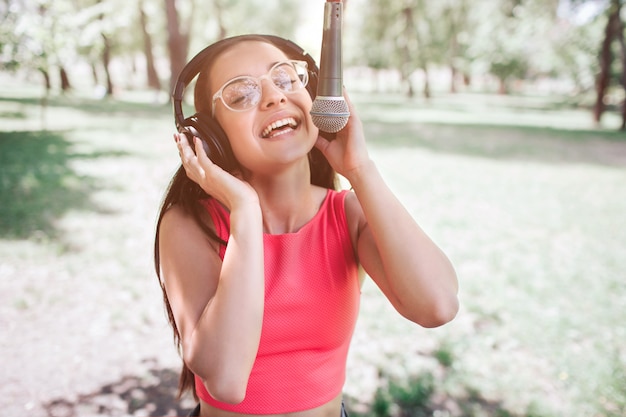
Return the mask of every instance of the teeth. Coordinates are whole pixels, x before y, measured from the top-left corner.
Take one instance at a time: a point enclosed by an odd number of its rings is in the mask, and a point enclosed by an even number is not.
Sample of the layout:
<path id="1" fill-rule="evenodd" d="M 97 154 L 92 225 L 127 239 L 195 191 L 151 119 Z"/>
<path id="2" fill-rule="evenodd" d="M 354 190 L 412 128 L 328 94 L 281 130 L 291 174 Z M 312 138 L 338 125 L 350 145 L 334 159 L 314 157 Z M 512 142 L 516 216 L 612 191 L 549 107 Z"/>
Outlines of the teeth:
<path id="1" fill-rule="evenodd" d="M 282 127 L 286 126 L 290 126 L 293 128 L 297 127 L 297 123 L 295 119 L 293 118 L 284 118 L 286 119 L 279 120 L 273 123 L 268 126 L 263 130 L 262 135 L 264 137 L 269 137 L 272 132 L 273 131 Z"/>

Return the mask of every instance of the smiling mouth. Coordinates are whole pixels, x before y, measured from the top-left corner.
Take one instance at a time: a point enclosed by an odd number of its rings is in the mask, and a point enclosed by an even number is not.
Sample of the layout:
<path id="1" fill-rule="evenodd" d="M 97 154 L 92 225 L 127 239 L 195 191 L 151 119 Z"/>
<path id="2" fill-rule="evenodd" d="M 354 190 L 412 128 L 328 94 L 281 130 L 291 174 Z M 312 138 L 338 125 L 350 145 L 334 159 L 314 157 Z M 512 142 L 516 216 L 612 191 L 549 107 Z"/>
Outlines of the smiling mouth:
<path id="1" fill-rule="evenodd" d="M 298 127 L 298 122 L 293 118 L 286 118 L 277 121 L 271 124 L 264 129 L 262 133 L 262 138 L 272 138 L 289 132 L 293 130 Z"/>

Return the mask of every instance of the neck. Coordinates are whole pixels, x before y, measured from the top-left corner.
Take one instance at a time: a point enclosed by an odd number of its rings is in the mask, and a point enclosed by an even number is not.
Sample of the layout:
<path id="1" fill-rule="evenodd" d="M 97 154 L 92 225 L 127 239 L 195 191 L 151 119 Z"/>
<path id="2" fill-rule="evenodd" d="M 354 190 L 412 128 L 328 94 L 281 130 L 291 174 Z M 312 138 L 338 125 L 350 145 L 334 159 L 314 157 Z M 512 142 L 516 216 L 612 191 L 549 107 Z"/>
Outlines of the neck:
<path id="1" fill-rule="evenodd" d="M 257 192 L 263 216 L 264 233 L 279 234 L 296 232 L 310 220 L 317 212 L 319 208 L 320 189 L 310 184 L 310 176 L 308 163 L 298 167 L 294 167 L 277 175 L 250 178 L 250 182 Z"/>

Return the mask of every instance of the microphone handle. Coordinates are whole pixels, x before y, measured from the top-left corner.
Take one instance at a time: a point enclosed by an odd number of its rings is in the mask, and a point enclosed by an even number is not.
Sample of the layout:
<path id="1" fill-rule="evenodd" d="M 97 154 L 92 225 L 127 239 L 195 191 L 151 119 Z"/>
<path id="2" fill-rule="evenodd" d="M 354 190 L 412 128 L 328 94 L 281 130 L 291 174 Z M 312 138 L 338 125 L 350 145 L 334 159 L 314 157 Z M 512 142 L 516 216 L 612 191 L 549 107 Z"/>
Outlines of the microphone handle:
<path id="1" fill-rule="evenodd" d="M 339 97 L 343 96 L 341 31 L 343 8 L 342 2 L 331 2 L 329 1 L 325 3 L 324 16 L 324 22 L 320 62 L 320 77 L 318 81 L 317 95 L 325 97 Z"/>

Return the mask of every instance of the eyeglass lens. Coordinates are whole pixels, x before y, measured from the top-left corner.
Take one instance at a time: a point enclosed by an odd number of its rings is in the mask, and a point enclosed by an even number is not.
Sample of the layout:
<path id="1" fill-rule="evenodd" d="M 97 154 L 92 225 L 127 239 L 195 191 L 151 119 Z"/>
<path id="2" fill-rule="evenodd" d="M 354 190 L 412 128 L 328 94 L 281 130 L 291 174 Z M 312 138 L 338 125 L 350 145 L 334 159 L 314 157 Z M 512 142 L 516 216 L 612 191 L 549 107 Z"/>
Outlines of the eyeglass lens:
<path id="1" fill-rule="evenodd" d="M 233 110 L 244 110 L 253 107 L 258 104 L 261 98 L 262 92 L 261 80 L 253 77 L 241 77 L 231 81 L 225 86 L 222 92 L 222 98 L 225 105 Z M 306 69 L 303 65 L 292 62 L 286 62 L 278 64 L 272 68 L 269 74 L 270 79 L 278 89 L 284 92 L 291 92 L 302 88 L 307 80 L 307 74 Z"/>

